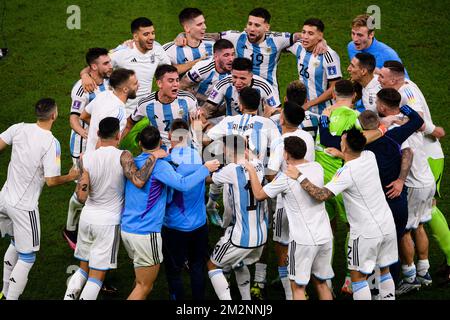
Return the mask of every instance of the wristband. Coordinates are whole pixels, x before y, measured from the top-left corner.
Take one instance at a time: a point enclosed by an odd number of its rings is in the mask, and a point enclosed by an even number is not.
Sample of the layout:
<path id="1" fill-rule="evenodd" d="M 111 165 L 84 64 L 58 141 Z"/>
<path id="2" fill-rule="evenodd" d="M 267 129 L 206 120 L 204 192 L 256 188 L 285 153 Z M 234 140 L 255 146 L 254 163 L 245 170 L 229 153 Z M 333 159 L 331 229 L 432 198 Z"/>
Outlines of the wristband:
<path id="1" fill-rule="evenodd" d="M 296 180 L 300 183 L 302 183 L 306 178 L 307 177 L 302 174 L 300 174 L 300 175 Z"/>
<path id="2" fill-rule="evenodd" d="M 384 125 L 380 123 L 379 127 L 378 125 L 378 130 L 380 131 L 382 136 L 384 136 L 384 135 L 387 131 L 387 129 Z"/>

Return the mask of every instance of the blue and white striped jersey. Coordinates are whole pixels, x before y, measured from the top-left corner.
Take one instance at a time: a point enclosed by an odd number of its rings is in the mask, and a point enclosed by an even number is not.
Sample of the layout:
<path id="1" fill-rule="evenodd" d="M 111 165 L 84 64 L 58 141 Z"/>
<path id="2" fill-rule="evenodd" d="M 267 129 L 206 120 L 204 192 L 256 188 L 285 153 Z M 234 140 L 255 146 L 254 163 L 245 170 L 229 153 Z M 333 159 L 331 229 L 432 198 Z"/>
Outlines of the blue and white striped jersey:
<path id="1" fill-rule="evenodd" d="M 243 165 L 231 163 L 212 175 L 213 182 L 218 185 L 224 185 L 223 196 L 224 210 L 224 221 L 231 218 L 230 226 L 227 228 L 233 228 L 230 239 L 232 244 L 238 247 L 249 248 L 259 247 L 267 242 L 268 224 L 268 213 L 266 201 L 259 202 L 255 199 L 252 191 L 248 173 Z M 255 166 L 260 183 L 264 177 L 264 168 L 261 162 L 255 160 L 251 162 Z"/>
<path id="2" fill-rule="evenodd" d="M 206 96 L 208 96 L 212 89 L 215 84 L 230 74 L 230 73 L 218 73 L 215 67 L 215 62 L 213 58 L 205 60 L 197 62 L 187 73 L 187 77 L 196 84 L 193 88 L 196 93 Z"/>
<path id="3" fill-rule="evenodd" d="M 99 93 L 109 89 L 109 80 L 105 78 L 104 82 L 97 87 L 94 92 L 90 93 L 84 91 L 82 85 L 81 80 L 78 80 L 72 89 L 71 96 L 72 102 L 70 112 L 70 114 L 74 114 L 80 116 L 85 108 L 97 95 Z M 73 130 L 71 130 L 70 143 L 70 150 L 72 158 L 79 158 L 81 153 L 85 152 L 86 144 L 86 140 L 78 134 Z M 81 120 L 79 120 L 80 126 L 88 131 L 88 124 Z"/>
<path id="4" fill-rule="evenodd" d="M 220 32 L 221 38 L 231 41 L 235 47 L 236 53 L 236 57 L 243 57 L 251 59 L 253 62 L 253 73 L 265 79 L 269 84 L 273 86 L 275 95 L 279 98 L 279 92 L 277 78 L 277 65 L 282 51 L 293 44 L 293 35 L 287 32 L 275 32 L 267 33 L 264 41 L 259 44 L 254 44 L 248 41 L 247 32 L 233 31 Z"/>
<path id="5" fill-rule="evenodd" d="M 226 115 L 231 115 L 242 114 L 239 110 L 239 94 L 237 90 L 233 85 L 231 74 L 223 79 L 217 82 L 211 91 L 208 97 L 208 102 L 219 107 L 224 101 L 226 105 Z M 258 90 L 261 96 L 261 102 L 259 108 L 259 114 L 262 114 L 263 110 L 263 104 L 273 107 L 277 107 L 281 105 L 278 95 L 276 95 L 272 86 L 265 80 L 259 76 L 253 74 L 253 78 L 250 87 Z"/>
<path id="6" fill-rule="evenodd" d="M 337 79 L 342 77 L 339 57 L 336 52 L 329 47 L 326 53 L 314 57 L 313 52 L 310 52 L 303 48 L 300 42 L 297 42 L 287 49 L 296 56 L 299 76 L 299 80 L 305 85 L 307 92 L 307 97 L 308 101 L 314 100 L 327 90 L 329 80 Z M 321 114 L 324 109 L 331 104 L 330 100 L 310 108 L 311 112 L 318 114 Z"/>
<path id="7" fill-rule="evenodd" d="M 168 136 L 173 119 L 182 119 L 187 122 L 189 122 L 189 113 L 194 113 L 197 109 L 197 99 L 189 92 L 180 90 L 176 99 L 168 104 L 160 102 L 158 98 L 158 91 L 152 93 L 138 102 L 138 106 L 130 117 L 135 123 L 147 116 L 152 126 L 157 127 L 160 132 L 163 143 L 169 148 L 171 145 Z"/>
<path id="8" fill-rule="evenodd" d="M 191 47 L 187 45 L 183 47 L 179 46 L 176 46 L 174 42 L 170 42 L 163 45 L 163 48 L 166 52 L 169 57 L 172 64 L 183 64 L 190 61 L 193 61 L 200 58 L 205 55 L 212 58 L 214 42 L 210 41 L 201 41 L 198 47 Z"/>

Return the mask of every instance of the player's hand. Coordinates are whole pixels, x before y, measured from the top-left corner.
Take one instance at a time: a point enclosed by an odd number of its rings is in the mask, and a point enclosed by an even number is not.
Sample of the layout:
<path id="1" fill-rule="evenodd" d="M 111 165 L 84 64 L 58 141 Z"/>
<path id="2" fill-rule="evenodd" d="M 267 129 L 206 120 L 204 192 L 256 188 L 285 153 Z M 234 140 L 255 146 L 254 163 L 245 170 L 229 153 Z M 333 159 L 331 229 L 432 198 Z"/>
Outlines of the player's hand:
<path id="1" fill-rule="evenodd" d="M 126 46 L 131 49 L 133 48 L 134 40 L 130 39 L 129 40 L 125 40 L 123 43 L 124 46 Z"/>
<path id="2" fill-rule="evenodd" d="M 88 137 L 88 130 L 86 129 L 84 129 L 81 133 L 80 135 L 85 139 L 89 138 Z"/>
<path id="3" fill-rule="evenodd" d="M 220 164 L 219 160 L 215 159 L 216 160 L 212 160 L 205 162 L 204 166 L 210 171 L 208 172 L 213 172 L 217 170 L 220 166 Z"/>
<path id="4" fill-rule="evenodd" d="M 325 39 L 321 39 L 323 40 L 319 41 L 313 51 L 313 55 L 315 56 L 326 53 L 328 49 L 327 43 Z"/>
<path id="5" fill-rule="evenodd" d="M 77 167 L 79 166 L 73 165 L 69 171 L 68 176 L 69 176 L 71 180 L 77 180 L 75 179 L 79 178 L 80 173 L 80 169 Z"/>
<path id="6" fill-rule="evenodd" d="M 334 157 L 338 158 L 342 158 L 342 156 L 343 156 L 341 151 L 333 147 L 328 147 L 330 148 L 325 148 L 324 152 Z"/>
<path id="7" fill-rule="evenodd" d="M 174 41 L 174 44 L 177 46 L 183 47 L 187 45 L 187 40 L 184 33 L 179 33 L 181 34 L 178 34 Z"/>
<path id="8" fill-rule="evenodd" d="M 296 180 L 301 174 L 301 173 L 294 165 L 290 164 L 289 163 L 285 172 L 286 175 L 291 178 Z"/>
<path id="9" fill-rule="evenodd" d="M 331 110 L 331 106 L 326 107 L 323 111 L 322 114 L 323 115 L 329 118 L 331 114 L 332 108 Z"/>
<path id="10" fill-rule="evenodd" d="M 94 92 L 97 87 L 97 85 L 95 81 L 88 75 L 90 74 L 84 74 L 81 76 L 82 84 L 83 88 L 85 92 L 89 92 L 90 93 Z"/>
<path id="11" fill-rule="evenodd" d="M 392 199 L 397 197 L 400 196 L 401 193 L 403 189 L 404 183 L 405 182 L 401 179 L 397 179 L 386 186 L 386 188 L 390 188 L 386 194 L 389 199 Z"/>
<path id="12" fill-rule="evenodd" d="M 439 139 L 443 138 L 446 134 L 444 129 L 441 127 L 436 127 L 432 133 L 432 134 L 435 138 Z"/>
<path id="13" fill-rule="evenodd" d="M 306 111 L 311 107 L 308 102 L 305 102 L 302 107 L 304 111 L 305 110 Z"/>
<path id="14" fill-rule="evenodd" d="M 391 116 L 387 116 L 380 119 L 380 122 L 387 128 L 388 128 L 393 125 L 391 124 L 397 123 L 398 119 L 399 120 L 397 116 L 395 115 L 389 115 Z"/>
<path id="15" fill-rule="evenodd" d="M 151 154 L 157 159 L 160 159 L 164 158 L 168 156 L 168 154 L 164 149 L 160 149 L 156 151 Z"/>
<path id="16" fill-rule="evenodd" d="M 265 104 L 263 104 L 263 116 L 267 118 L 269 118 L 276 112 L 276 108 L 270 106 Z"/>

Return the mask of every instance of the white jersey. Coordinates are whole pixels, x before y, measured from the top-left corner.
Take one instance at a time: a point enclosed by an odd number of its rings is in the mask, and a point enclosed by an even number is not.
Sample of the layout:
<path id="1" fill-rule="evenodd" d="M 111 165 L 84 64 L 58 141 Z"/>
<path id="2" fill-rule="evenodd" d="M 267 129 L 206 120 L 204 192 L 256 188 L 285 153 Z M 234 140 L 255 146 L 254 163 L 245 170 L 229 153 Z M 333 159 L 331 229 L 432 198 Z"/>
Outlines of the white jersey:
<path id="1" fill-rule="evenodd" d="M 267 241 L 268 225 L 268 216 L 266 202 L 264 201 L 260 202 L 255 199 L 252 191 L 248 173 L 242 165 L 232 163 L 227 165 L 218 172 L 213 173 L 212 178 L 213 182 L 218 185 L 224 185 L 223 196 L 223 202 L 225 205 L 224 217 L 231 217 L 232 233 L 230 238 L 232 244 L 238 247 L 249 248 L 258 247 L 262 245 Z M 264 168 L 261 162 L 257 161 L 251 161 L 256 169 L 259 181 L 262 182 L 264 175 Z"/>
<path id="2" fill-rule="evenodd" d="M 124 202 L 124 194 L 125 178 L 120 160 L 123 151 L 111 146 L 109 147 L 101 147 L 94 151 L 86 154 L 83 158 L 83 168 L 89 173 L 90 188 L 87 200 L 80 216 L 80 219 L 87 223 L 97 225 L 115 225 L 120 224 L 121 214 Z"/>
<path id="3" fill-rule="evenodd" d="M 268 165 L 268 169 L 277 172 L 284 171 L 287 167 L 283 157 L 284 153 L 284 139 L 291 136 L 296 136 L 302 139 L 306 144 L 307 150 L 304 159 L 310 162 L 315 161 L 315 146 L 314 141 L 311 135 L 305 131 L 299 128 L 296 131 L 283 134 L 279 139 L 273 141 L 271 146 L 270 157 Z"/>
<path id="4" fill-rule="evenodd" d="M 8 166 L 7 179 L 1 191 L 3 197 L 7 204 L 17 209 L 31 211 L 37 209 L 38 205 L 38 201 L 46 178 L 54 177 L 60 175 L 60 163 L 61 149 L 58 140 L 54 137 L 50 131 L 41 128 L 36 124 L 21 123 L 10 126 L 7 130 L 0 134 L 0 139 L 4 141 L 7 145 L 12 145 L 11 159 Z"/>
<path id="5" fill-rule="evenodd" d="M 239 93 L 232 83 L 232 76 L 229 75 L 216 83 L 208 96 L 208 102 L 219 107 L 224 101 L 226 106 L 226 116 L 241 114 L 239 110 Z M 265 104 L 271 107 L 278 107 L 281 103 L 272 86 L 265 80 L 257 75 L 253 75 L 253 78 L 251 82 L 250 87 L 258 90 L 261 96 L 261 102 L 259 108 L 259 114 L 263 114 L 263 105 Z"/>
<path id="6" fill-rule="evenodd" d="M 300 42 L 297 42 L 287 49 L 296 56 L 298 69 L 299 79 L 305 86 L 307 91 L 307 98 L 309 102 L 317 98 L 325 92 L 328 88 L 329 81 L 337 79 L 342 77 L 342 74 L 340 64 L 340 59 L 337 53 L 329 47 L 326 53 L 314 56 L 312 52 L 308 51 L 302 46 Z M 331 104 L 331 99 L 310 108 L 313 113 L 321 114 L 323 110 Z"/>
<path id="7" fill-rule="evenodd" d="M 114 117 L 120 120 L 120 132 L 122 132 L 125 128 L 127 120 L 126 116 L 125 105 L 112 91 L 108 90 L 99 94 L 98 94 L 96 98 L 90 103 L 86 106 L 85 111 L 91 115 L 90 124 L 88 134 L 88 139 L 86 147 L 86 152 L 95 150 L 98 139 L 97 133 L 99 129 L 99 125 L 100 121 L 107 117 Z"/>
<path id="8" fill-rule="evenodd" d="M 259 44 L 255 44 L 248 41 L 247 33 L 238 31 L 226 31 L 220 33 L 222 39 L 226 39 L 232 42 L 236 51 L 236 57 L 243 58 L 243 57 L 248 58 L 253 61 L 253 74 L 264 78 L 274 89 L 274 94 L 278 100 L 279 98 L 279 93 L 277 77 L 277 66 L 282 51 L 293 44 L 293 37 L 290 33 L 284 32 L 271 32 L 266 34 L 264 41 Z"/>
<path id="9" fill-rule="evenodd" d="M 152 126 L 156 127 L 160 132 L 163 143 L 170 149 L 171 145 L 168 136 L 173 120 L 178 119 L 182 119 L 187 122 L 189 122 L 189 114 L 194 113 L 197 109 L 197 99 L 189 92 L 180 90 L 176 99 L 170 103 L 163 103 L 158 100 L 158 91 L 152 93 L 138 102 L 138 106 L 130 117 L 135 123 L 147 116 Z"/>
<path id="10" fill-rule="evenodd" d="M 72 102 L 70 112 L 71 116 L 72 114 L 80 116 L 83 111 L 88 104 L 95 99 L 95 98 L 99 93 L 110 89 L 109 86 L 109 79 L 104 79 L 103 83 L 97 86 L 94 92 L 90 93 L 84 91 L 81 80 L 77 81 L 72 90 L 71 95 Z M 70 150 L 72 158 L 79 158 L 81 153 L 85 152 L 86 146 L 86 140 L 72 129 L 71 131 L 70 144 Z M 81 127 L 88 130 L 88 124 L 80 119 L 79 122 Z"/>
<path id="11" fill-rule="evenodd" d="M 281 172 L 272 182 L 264 186 L 263 190 L 269 197 L 273 198 L 281 194 L 289 223 L 289 233 L 290 241 L 294 241 L 299 244 L 315 246 L 323 244 L 332 240 L 332 231 L 328 215 L 325 208 L 325 203 L 317 201 L 310 196 L 300 185 L 297 181 L 290 178 Z M 319 187 L 323 187 L 324 182 L 324 178 L 323 168 L 316 162 L 307 162 L 296 166 L 308 180 Z"/>
<path id="12" fill-rule="evenodd" d="M 133 43 L 133 49 L 123 45 L 118 47 L 110 53 L 111 61 L 114 68 L 124 68 L 134 70 L 139 84 L 136 98 L 128 100 L 126 105 L 127 117 L 133 112 L 136 107 L 138 100 L 148 95 L 152 92 L 152 84 L 156 68 L 160 65 L 165 64 L 171 64 L 170 59 L 160 44 L 154 41 L 153 49 L 145 53 L 145 54 L 138 50 Z"/>
<path id="13" fill-rule="evenodd" d="M 280 138 L 281 136 L 274 122 L 267 118 L 256 115 L 248 114 L 244 114 L 242 115 L 228 116 L 223 119 L 216 125 L 207 132 L 207 136 L 211 139 L 216 140 L 225 136 L 234 134 L 243 136 L 248 138 L 249 148 L 253 153 L 257 155 L 259 160 L 265 164 L 267 163 L 267 159 L 272 142 Z"/>
<path id="14" fill-rule="evenodd" d="M 360 236 L 364 238 L 375 238 L 384 236 L 395 232 L 395 226 L 392 213 L 389 206 L 386 201 L 379 176 L 378 168 L 375 156 L 371 151 L 363 151 L 359 157 L 353 160 L 346 162 L 343 167 L 338 170 L 330 182 L 324 186 L 336 196 L 341 193 L 343 194 L 344 205 L 350 227 L 350 238 L 355 239 Z"/>
<path id="15" fill-rule="evenodd" d="M 213 58 L 197 62 L 185 75 L 196 85 L 193 88 L 196 93 L 206 96 L 208 96 L 215 84 L 230 74 L 230 73 L 218 73 L 215 67 L 215 62 Z"/>
<path id="16" fill-rule="evenodd" d="M 178 64 L 182 64 L 199 59 L 204 56 L 212 57 L 213 51 L 214 42 L 210 41 L 201 41 L 198 47 L 192 47 L 188 45 L 182 47 L 180 46 L 176 46 L 174 42 L 170 42 L 163 45 L 163 48 L 170 59 L 171 63 L 174 65 Z"/>
<path id="17" fill-rule="evenodd" d="M 427 157 L 430 157 L 434 159 L 439 159 L 444 158 L 443 150 L 439 141 L 432 136 L 430 134 L 434 131 L 435 127 L 432 120 L 430 111 L 425 98 L 423 94 L 416 84 L 410 80 L 405 79 L 405 84 L 398 90 L 402 98 L 400 106 L 407 105 L 417 112 L 422 113 L 425 124 L 425 131 L 424 129 L 425 137 L 424 144 Z"/>
<path id="18" fill-rule="evenodd" d="M 367 85 L 367 86 L 362 88 L 362 98 L 363 106 L 364 106 L 366 110 L 370 110 L 376 113 L 378 113 L 376 106 L 377 97 L 377 93 L 381 90 L 381 86 L 378 80 L 378 75 L 374 75 L 372 79 Z"/>
<path id="19" fill-rule="evenodd" d="M 408 187 L 419 188 L 426 188 L 435 184 L 435 180 L 427 159 L 427 157 L 424 146 L 424 137 L 422 132 L 414 132 L 401 146 L 402 149 L 411 148 L 413 152 L 413 157 L 412 161 L 411 168 L 405 181 L 405 185 Z"/>

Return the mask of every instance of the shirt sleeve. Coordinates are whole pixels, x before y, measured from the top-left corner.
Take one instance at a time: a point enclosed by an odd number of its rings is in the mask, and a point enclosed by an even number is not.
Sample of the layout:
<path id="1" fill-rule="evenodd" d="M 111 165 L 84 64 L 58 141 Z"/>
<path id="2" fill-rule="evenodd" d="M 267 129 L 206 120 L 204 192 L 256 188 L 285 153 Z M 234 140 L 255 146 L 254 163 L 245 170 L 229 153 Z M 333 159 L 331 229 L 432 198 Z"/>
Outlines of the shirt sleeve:
<path id="1" fill-rule="evenodd" d="M 130 116 L 133 122 L 137 122 L 139 121 L 147 115 L 145 103 L 138 103 L 138 105 Z"/>
<path id="2" fill-rule="evenodd" d="M 281 166 L 283 162 L 283 157 L 284 149 L 283 151 L 284 146 L 283 141 L 282 139 L 277 140 L 273 142 L 271 147 L 270 156 L 267 167 L 271 170 L 277 172 L 281 170 Z"/>
<path id="3" fill-rule="evenodd" d="M 282 104 L 281 103 L 278 96 L 279 95 L 275 95 L 274 90 L 272 86 L 270 86 L 270 91 L 268 95 L 266 96 L 264 100 L 266 105 L 270 106 L 271 107 L 278 107 Z"/>
<path id="4" fill-rule="evenodd" d="M 12 144 L 14 136 L 16 135 L 18 129 L 24 125 L 24 123 L 17 123 L 19 124 L 15 124 L 9 127 L 7 130 L 0 134 L 0 139 L 7 144 L 10 145 Z"/>
<path id="5" fill-rule="evenodd" d="M 326 184 L 325 187 L 326 188 L 332 192 L 335 196 L 341 193 L 346 189 L 350 187 L 353 183 L 351 176 L 351 169 L 347 166 L 343 166 L 343 167 L 337 170 L 337 171 L 329 183 Z"/>
<path id="6" fill-rule="evenodd" d="M 157 55 L 158 61 L 158 65 L 169 64 L 176 64 L 176 60 L 175 63 L 169 54 L 169 51 L 165 51 L 163 48 L 158 46 L 158 50 L 159 48 Z"/>
<path id="7" fill-rule="evenodd" d="M 219 82 L 215 84 L 208 97 L 208 102 L 210 102 L 215 105 L 220 105 L 224 99 L 226 90 L 229 86 L 222 83 L 224 82 L 220 81 Z"/>
<path id="8" fill-rule="evenodd" d="M 43 159 L 44 177 L 48 178 L 58 176 L 60 176 L 61 152 L 61 150 L 59 142 L 57 139 L 53 138 L 53 140 L 50 146 L 47 151 L 44 155 Z"/>
<path id="9" fill-rule="evenodd" d="M 278 50 L 283 50 L 289 47 L 293 44 L 293 35 L 290 34 L 292 33 L 286 32 L 274 32 L 272 33 L 271 33 L 276 46 Z"/>
<path id="10" fill-rule="evenodd" d="M 194 187 L 198 184 L 204 182 L 205 178 L 209 175 L 208 169 L 204 166 L 199 167 L 196 171 L 187 176 L 183 176 L 176 172 L 170 164 L 164 161 L 159 169 L 160 170 L 155 170 L 154 175 L 155 178 L 168 186 L 179 191 L 184 192 L 188 191 Z"/>
<path id="11" fill-rule="evenodd" d="M 286 49 L 289 52 L 295 55 L 296 57 L 297 55 L 297 51 L 299 46 L 301 46 L 301 43 L 298 41 L 296 42 L 291 46 Z"/>
<path id="12" fill-rule="evenodd" d="M 229 121 L 225 118 L 213 127 L 206 133 L 208 137 L 212 140 L 216 140 L 224 136 L 226 136 L 227 132 L 227 121 Z"/>
<path id="13" fill-rule="evenodd" d="M 328 80 L 332 80 L 334 79 L 341 78 L 342 76 L 341 68 L 340 63 L 340 59 L 338 55 L 334 50 L 328 49 L 328 50 L 324 55 L 326 75 Z"/>
<path id="14" fill-rule="evenodd" d="M 228 40 L 233 43 L 234 46 L 236 46 L 236 44 L 239 38 L 242 33 L 241 31 L 229 30 L 228 31 L 220 32 L 220 35 L 221 39 L 224 39 Z"/>
<path id="15" fill-rule="evenodd" d="M 111 59 L 111 63 L 114 69 L 119 68 L 122 64 L 122 58 L 121 60 L 124 51 L 126 48 L 126 46 L 120 45 L 114 49 L 110 50 L 109 55 L 109 56 Z"/>
<path id="16" fill-rule="evenodd" d="M 214 173 L 213 172 L 212 179 L 214 184 L 220 185 L 227 184 L 231 184 L 233 183 L 232 178 L 234 176 L 233 172 L 232 172 L 235 167 L 235 166 L 231 164 L 224 167 L 220 170 Z"/>
<path id="17" fill-rule="evenodd" d="M 288 188 L 288 178 L 284 173 L 280 173 L 275 177 L 273 181 L 263 187 L 263 191 L 271 198 L 275 198 L 278 194 L 285 192 Z"/>
<path id="18" fill-rule="evenodd" d="M 70 114 L 75 114 L 80 115 L 82 111 L 85 107 L 87 103 L 87 96 L 83 89 L 82 85 L 81 84 L 74 86 L 71 93 L 71 97 L 72 101 L 70 110 Z"/>

